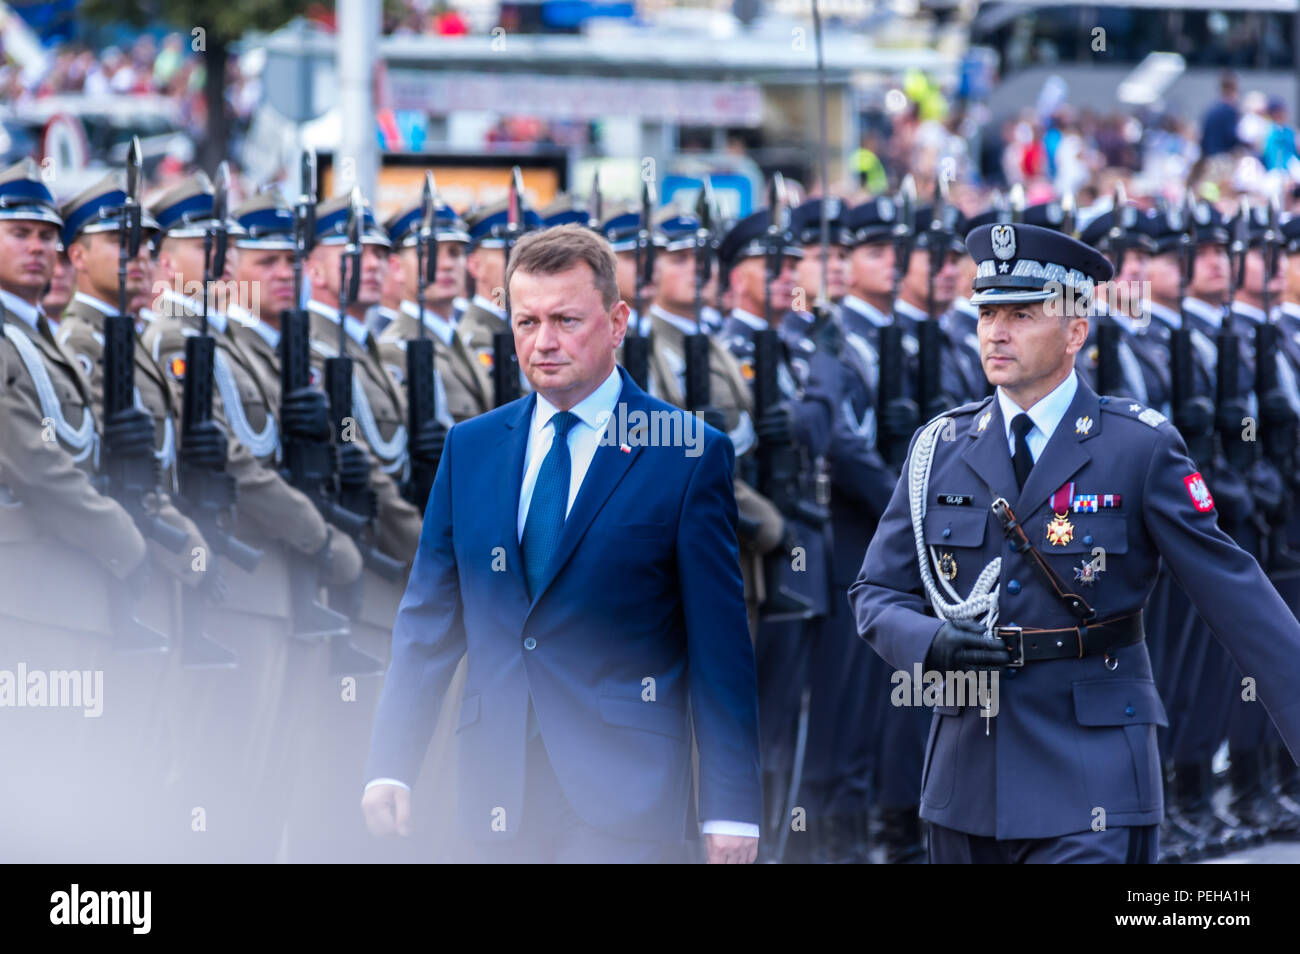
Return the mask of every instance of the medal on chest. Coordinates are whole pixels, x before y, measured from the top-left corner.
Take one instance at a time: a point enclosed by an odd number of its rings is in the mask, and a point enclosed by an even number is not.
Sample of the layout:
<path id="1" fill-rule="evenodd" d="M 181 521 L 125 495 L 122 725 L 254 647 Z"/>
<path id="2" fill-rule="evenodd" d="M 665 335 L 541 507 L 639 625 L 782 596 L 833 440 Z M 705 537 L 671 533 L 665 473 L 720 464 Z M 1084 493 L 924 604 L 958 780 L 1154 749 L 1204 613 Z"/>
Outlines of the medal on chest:
<path id="1" fill-rule="evenodd" d="M 1073 483 L 1068 483 L 1053 494 L 1050 502 L 1052 511 L 1054 515 L 1047 525 L 1046 536 L 1049 543 L 1054 546 L 1064 546 L 1070 543 L 1073 538 L 1074 528 L 1068 518 L 1073 494 Z"/>

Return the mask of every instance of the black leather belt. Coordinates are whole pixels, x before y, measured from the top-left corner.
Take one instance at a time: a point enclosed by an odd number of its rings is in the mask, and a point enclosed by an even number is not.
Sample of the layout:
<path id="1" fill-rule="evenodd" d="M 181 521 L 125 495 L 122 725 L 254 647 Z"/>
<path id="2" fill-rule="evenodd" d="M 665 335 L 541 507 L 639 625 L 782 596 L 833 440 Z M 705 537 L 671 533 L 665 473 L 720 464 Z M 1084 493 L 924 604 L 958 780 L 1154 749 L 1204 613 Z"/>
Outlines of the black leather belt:
<path id="1" fill-rule="evenodd" d="M 994 635 L 1003 641 L 1012 657 L 1008 665 L 1015 668 L 1023 667 L 1026 662 L 1110 654 L 1114 650 L 1139 643 L 1144 639 L 1143 615 L 1140 609 L 1128 614 L 1093 623 L 1082 623 L 1078 626 L 1053 629 L 1024 628 L 1017 626 L 999 626 L 994 629 Z"/>

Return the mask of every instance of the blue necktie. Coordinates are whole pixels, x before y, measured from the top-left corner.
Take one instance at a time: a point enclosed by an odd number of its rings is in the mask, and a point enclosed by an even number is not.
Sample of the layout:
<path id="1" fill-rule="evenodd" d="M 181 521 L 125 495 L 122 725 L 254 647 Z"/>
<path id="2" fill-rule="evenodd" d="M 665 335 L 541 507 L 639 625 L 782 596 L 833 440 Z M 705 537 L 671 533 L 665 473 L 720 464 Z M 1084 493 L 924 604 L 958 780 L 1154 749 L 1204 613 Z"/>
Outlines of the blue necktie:
<path id="1" fill-rule="evenodd" d="M 552 556 L 558 544 L 566 514 L 571 478 L 571 461 L 567 440 L 567 433 L 579 419 L 569 411 L 559 411 L 551 419 L 555 432 L 551 446 L 539 470 L 526 519 L 521 545 L 523 562 L 530 597 L 535 597 L 541 585 Z"/>

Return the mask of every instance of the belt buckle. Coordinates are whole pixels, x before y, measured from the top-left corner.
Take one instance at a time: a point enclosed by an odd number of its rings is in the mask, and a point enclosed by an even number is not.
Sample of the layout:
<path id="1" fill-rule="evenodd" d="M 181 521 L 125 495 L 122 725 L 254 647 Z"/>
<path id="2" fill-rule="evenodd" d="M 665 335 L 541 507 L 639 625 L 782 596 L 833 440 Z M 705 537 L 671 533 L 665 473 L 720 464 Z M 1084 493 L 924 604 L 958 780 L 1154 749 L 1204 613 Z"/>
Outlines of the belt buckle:
<path id="1" fill-rule="evenodd" d="M 1015 653 L 1014 657 L 1007 665 L 1012 668 L 1022 668 L 1025 664 L 1023 630 L 1021 626 L 1000 626 L 995 629 L 996 636 L 1003 641 L 1007 648 Z M 1014 644 L 1009 641 L 1014 639 Z"/>

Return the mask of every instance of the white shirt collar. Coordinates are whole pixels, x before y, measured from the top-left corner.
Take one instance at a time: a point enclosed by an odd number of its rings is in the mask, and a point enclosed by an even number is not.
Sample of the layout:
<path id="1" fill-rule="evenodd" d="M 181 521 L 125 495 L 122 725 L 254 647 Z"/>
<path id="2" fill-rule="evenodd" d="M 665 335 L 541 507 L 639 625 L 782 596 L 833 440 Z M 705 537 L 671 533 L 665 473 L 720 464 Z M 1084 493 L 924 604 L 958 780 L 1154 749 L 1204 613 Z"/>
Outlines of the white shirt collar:
<path id="1" fill-rule="evenodd" d="M 74 292 L 74 299 L 92 307 L 105 315 L 114 315 L 118 314 L 118 309 L 104 301 L 81 291 Z"/>
<path id="2" fill-rule="evenodd" d="M 1232 306 L 1234 313 L 1244 317 L 1256 324 L 1260 324 L 1265 323 L 1266 318 L 1263 309 L 1242 301 L 1238 299 L 1233 302 Z"/>
<path id="3" fill-rule="evenodd" d="M 1279 309 L 1280 313 L 1285 315 L 1295 320 L 1300 320 L 1300 304 L 1285 301 L 1280 304 Z"/>
<path id="4" fill-rule="evenodd" d="M 755 330 L 765 330 L 768 326 L 767 322 L 761 318 L 747 311 L 737 307 L 732 309 L 731 316 L 742 322 L 744 324 Z"/>
<path id="5" fill-rule="evenodd" d="M 200 315 L 203 307 L 202 302 L 198 299 L 176 293 L 173 289 L 168 288 L 163 290 L 162 297 L 167 300 L 193 313 L 196 318 Z M 215 309 L 209 308 L 207 318 L 211 327 L 216 329 L 219 334 L 226 331 L 227 321 L 225 316 Z"/>
<path id="6" fill-rule="evenodd" d="M 895 311 L 900 313 L 917 321 L 924 321 L 928 320 L 928 314 L 923 310 L 899 297 L 894 304 Z"/>
<path id="7" fill-rule="evenodd" d="M 879 328 L 890 324 L 890 318 L 868 302 L 854 295 L 850 294 L 845 296 L 842 303 L 844 307 L 851 309 L 865 318 L 871 323 Z"/>
<path id="8" fill-rule="evenodd" d="M 999 386 L 996 392 L 1003 418 L 1008 445 L 1012 447 L 1011 421 L 1021 413 L 1027 413 L 1043 439 L 1041 446 L 1045 446 L 1068 410 L 1078 390 L 1077 372 L 1071 371 L 1059 385 L 1024 412 Z"/>
<path id="9" fill-rule="evenodd" d="M 1220 328 L 1222 320 L 1222 309 L 1197 298 L 1188 296 L 1183 303 L 1184 308 L 1215 328 Z"/>
<path id="10" fill-rule="evenodd" d="M 433 310 L 427 307 L 424 310 L 424 324 L 431 331 L 446 345 L 451 346 L 454 329 L 451 323 Z M 414 319 L 419 320 L 417 302 L 403 300 L 399 305 L 401 312 Z"/>
<path id="11" fill-rule="evenodd" d="M 368 332 L 364 323 L 347 314 L 344 318 L 344 329 L 357 343 L 364 347 L 367 343 Z M 337 308 L 325 304 L 313 299 L 308 302 L 308 309 L 326 318 L 336 325 L 339 321 L 339 313 Z"/>
<path id="12" fill-rule="evenodd" d="M 505 321 L 506 315 L 504 310 L 498 307 L 490 300 L 476 293 L 472 299 L 472 303 Z"/>
<path id="13" fill-rule="evenodd" d="M 1171 328 L 1177 329 L 1182 327 L 1182 318 L 1178 311 L 1167 307 L 1153 301 L 1147 301 L 1147 309 L 1152 317 L 1159 319 Z"/>
<path id="14" fill-rule="evenodd" d="M 258 321 L 259 322 L 247 326 L 257 333 L 274 349 L 278 350 L 280 335 L 279 331 L 264 322 Z"/>
<path id="15" fill-rule="evenodd" d="M 609 418 L 613 413 L 622 389 L 621 377 L 617 365 L 602 384 L 569 411 L 575 415 L 584 423 L 599 432 L 604 429 Z M 532 434 L 534 438 L 544 429 L 554 414 L 558 413 L 558 409 L 542 395 L 538 393 L 533 415 Z"/>
<path id="16" fill-rule="evenodd" d="M 694 335 L 698 330 L 695 322 L 688 318 L 669 311 L 656 304 L 652 304 L 649 312 L 687 335 Z"/>
<path id="17" fill-rule="evenodd" d="M 0 288 L 0 299 L 3 303 L 8 314 L 20 318 L 36 332 L 38 329 L 38 320 L 42 312 L 39 306 L 31 304 L 11 293 Z"/>

